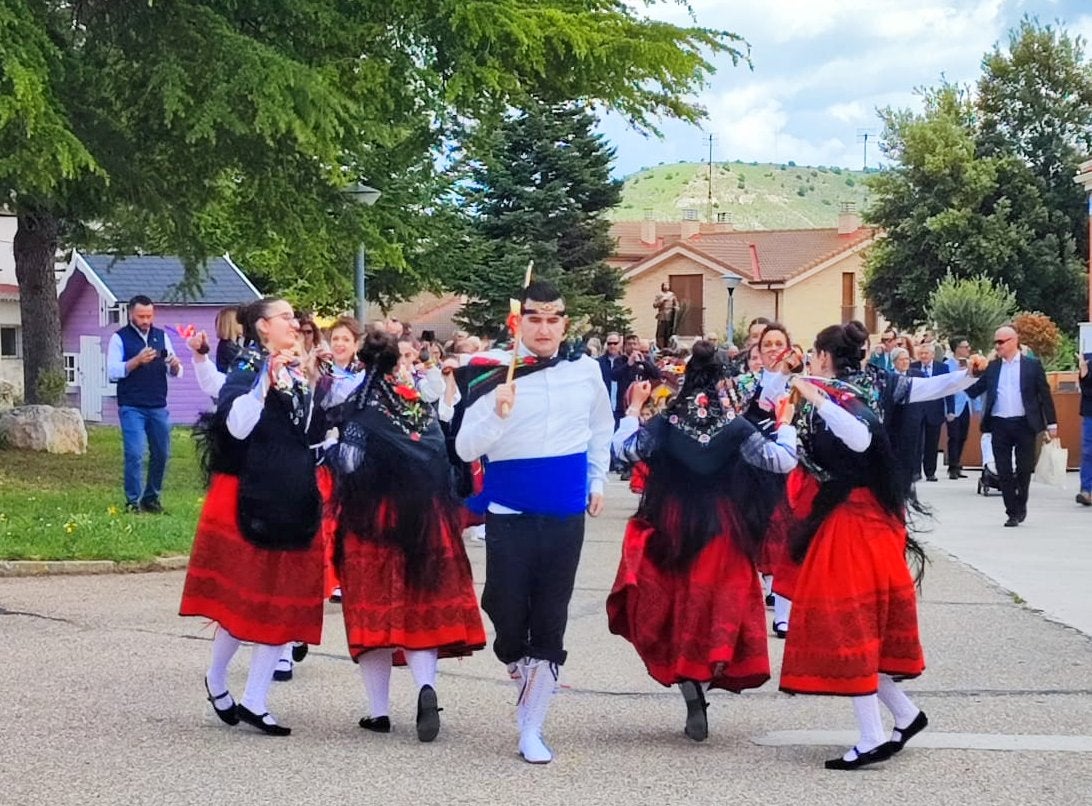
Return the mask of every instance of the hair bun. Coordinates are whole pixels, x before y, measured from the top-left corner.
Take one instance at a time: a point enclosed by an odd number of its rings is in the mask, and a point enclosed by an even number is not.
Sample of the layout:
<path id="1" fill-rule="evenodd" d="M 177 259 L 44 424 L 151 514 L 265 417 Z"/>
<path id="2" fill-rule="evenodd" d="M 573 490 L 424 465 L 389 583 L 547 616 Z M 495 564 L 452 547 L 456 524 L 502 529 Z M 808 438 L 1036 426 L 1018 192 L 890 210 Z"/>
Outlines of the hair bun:
<path id="1" fill-rule="evenodd" d="M 856 320 L 852 320 L 842 326 L 847 342 L 852 345 L 863 348 L 867 342 L 868 338 L 868 332 L 862 323 Z"/>

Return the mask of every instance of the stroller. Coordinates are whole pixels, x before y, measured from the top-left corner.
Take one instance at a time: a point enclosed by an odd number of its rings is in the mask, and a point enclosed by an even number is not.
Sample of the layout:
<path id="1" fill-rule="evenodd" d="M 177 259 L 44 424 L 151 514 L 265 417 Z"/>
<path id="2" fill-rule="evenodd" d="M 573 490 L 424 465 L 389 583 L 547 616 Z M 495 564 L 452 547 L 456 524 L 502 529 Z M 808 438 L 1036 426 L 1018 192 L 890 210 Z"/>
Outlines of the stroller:
<path id="1" fill-rule="evenodd" d="M 992 448 L 992 434 L 984 433 L 981 438 L 982 472 L 977 487 L 978 494 L 989 497 L 991 489 L 1001 491 L 1000 479 L 997 473 Z"/>

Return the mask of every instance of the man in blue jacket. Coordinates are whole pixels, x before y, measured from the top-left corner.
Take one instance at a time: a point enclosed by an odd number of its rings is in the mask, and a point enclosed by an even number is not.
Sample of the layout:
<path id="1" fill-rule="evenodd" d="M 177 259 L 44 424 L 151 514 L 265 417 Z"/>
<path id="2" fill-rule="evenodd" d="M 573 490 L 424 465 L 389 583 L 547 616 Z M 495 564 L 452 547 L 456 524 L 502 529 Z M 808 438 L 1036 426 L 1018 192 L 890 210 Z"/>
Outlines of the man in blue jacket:
<path id="1" fill-rule="evenodd" d="M 970 399 L 965 392 L 959 392 L 946 399 L 946 416 L 948 464 L 948 474 L 950 479 L 966 478 L 962 471 L 962 456 L 969 430 L 971 405 Z M 962 336 L 955 336 L 950 339 L 949 345 L 952 354 L 945 362 L 950 372 L 955 372 L 965 368 L 972 349 L 968 339 Z"/>
<path id="2" fill-rule="evenodd" d="M 158 513 L 163 511 L 160 499 L 167 462 L 170 452 L 170 423 L 167 408 L 167 376 L 181 377 L 182 366 L 166 333 L 153 325 L 155 311 L 152 299 L 139 294 L 128 301 L 129 324 L 112 334 L 108 347 L 107 368 L 109 380 L 117 384 L 117 401 L 124 448 L 124 485 L 127 510 Z M 145 451 L 149 456 L 146 481 L 144 477 Z"/>

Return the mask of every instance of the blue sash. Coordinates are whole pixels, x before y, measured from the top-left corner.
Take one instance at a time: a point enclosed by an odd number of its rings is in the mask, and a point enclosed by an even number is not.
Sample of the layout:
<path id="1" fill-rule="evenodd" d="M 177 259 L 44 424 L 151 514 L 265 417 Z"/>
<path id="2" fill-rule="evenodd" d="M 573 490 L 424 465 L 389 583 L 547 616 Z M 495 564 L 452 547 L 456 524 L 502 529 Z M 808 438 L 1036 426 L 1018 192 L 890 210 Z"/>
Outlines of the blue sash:
<path id="1" fill-rule="evenodd" d="M 588 466 L 587 452 L 563 456 L 492 461 L 485 466 L 483 500 L 524 513 L 563 517 L 584 513 L 587 504 L 588 486 L 587 480 Z"/>

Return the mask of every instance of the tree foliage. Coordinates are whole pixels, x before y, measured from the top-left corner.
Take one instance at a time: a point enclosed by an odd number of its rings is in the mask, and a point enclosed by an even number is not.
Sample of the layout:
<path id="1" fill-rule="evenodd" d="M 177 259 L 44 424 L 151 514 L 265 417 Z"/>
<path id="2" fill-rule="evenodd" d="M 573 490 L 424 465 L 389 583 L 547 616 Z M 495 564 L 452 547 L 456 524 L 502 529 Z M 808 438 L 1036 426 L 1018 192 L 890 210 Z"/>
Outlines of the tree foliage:
<path id="1" fill-rule="evenodd" d="M 1049 362 L 1056 357 L 1062 343 L 1062 336 L 1061 332 L 1052 320 L 1046 315 L 1035 312 L 1022 312 L 1013 319 L 1013 325 L 1019 336 L 1020 343 L 1027 346 L 1045 363 Z"/>
<path id="2" fill-rule="evenodd" d="M 929 320 L 933 322 L 942 338 L 949 339 L 958 335 L 965 336 L 975 349 L 988 353 L 995 330 L 1009 320 L 1017 306 L 1016 298 L 1004 283 L 996 283 L 984 275 L 968 278 L 958 278 L 948 274 L 929 297 L 927 312 Z"/>
<path id="3" fill-rule="evenodd" d="M 1087 243 L 1084 202 L 1072 180 L 1085 140 L 1092 132 L 1092 71 L 1077 39 L 1026 20 L 1012 35 L 1008 53 L 997 49 L 987 56 L 977 94 L 948 83 L 922 91 L 923 112 L 883 109 L 884 134 L 881 146 L 894 166 L 868 179 L 875 198 L 865 217 L 886 232 L 869 256 L 866 291 L 882 313 L 902 328 L 927 322 L 927 300 L 939 281 L 949 273 L 960 279 L 984 274 L 1011 287 L 1021 307 L 1045 311 L 1064 328 L 1073 328 L 1085 306 L 1084 264 L 1077 246 Z"/>
<path id="4" fill-rule="evenodd" d="M 467 196 L 472 212 L 471 228 L 478 245 L 475 255 L 452 277 L 451 288 L 469 298 L 459 318 L 472 331 L 492 334 L 504 323 L 509 300 L 521 287 L 527 262 L 534 260 L 536 278 L 553 282 L 563 294 L 569 315 L 599 333 L 626 327 L 630 314 L 617 303 L 624 293 L 620 273 L 604 261 L 614 250 L 605 213 L 620 202 L 622 182 L 609 178 L 613 152 L 594 131 L 595 118 L 578 104 L 536 103 L 506 121 L 498 131 L 487 136 L 469 170 L 471 184 Z"/>
<path id="5" fill-rule="evenodd" d="M 450 253 L 439 241 L 460 233 L 443 201 L 451 186 L 437 169 L 452 132 L 469 120 L 487 129 L 531 94 L 553 101 L 576 99 L 620 112 L 649 130 L 661 115 L 696 121 L 703 111 L 689 99 L 704 84 L 717 54 L 740 58 L 739 39 L 731 33 L 658 23 L 618 0 L 414 0 L 149 0 L 129 3 L 112 0 L 0 0 L 0 193 L 21 220 L 17 260 L 23 304 L 27 394 L 32 400 L 39 372 L 60 370 L 57 303 L 30 298 L 48 285 L 53 251 L 59 246 L 182 254 L 199 281 L 201 260 L 228 250 L 270 284 L 315 307 L 343 307 L 351 297 L 349 270 L 357 243 L 367 243 L 374 293 L 387 302 L 436 283 Z M 338 191 L 358 178 L 384 192 L 375 208 L 356 208 Z"/>

